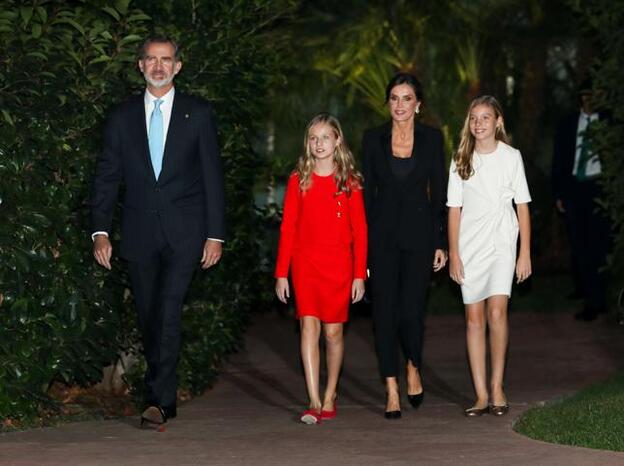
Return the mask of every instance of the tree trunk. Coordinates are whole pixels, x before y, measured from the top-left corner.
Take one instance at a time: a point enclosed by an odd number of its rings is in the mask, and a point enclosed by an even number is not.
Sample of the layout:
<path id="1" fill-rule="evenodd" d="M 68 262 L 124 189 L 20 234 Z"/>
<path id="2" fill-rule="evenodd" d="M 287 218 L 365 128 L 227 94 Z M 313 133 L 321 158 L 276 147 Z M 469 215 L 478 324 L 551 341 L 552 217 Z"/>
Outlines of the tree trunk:
<path id="1" fill-rule="evenodd" d="M 539 154 L 539 146 L 542 140 L 542 127 L 544 112 L 545 93 L 546 59 L 547 46 L 543 43 L 536 44 L 529 42 L 524 46 L 525 56 L 522 84 L 517 117 L 517 129 L 514 135 L 514 145 L 519 148 L 525 161 L 534 161 Z"/>

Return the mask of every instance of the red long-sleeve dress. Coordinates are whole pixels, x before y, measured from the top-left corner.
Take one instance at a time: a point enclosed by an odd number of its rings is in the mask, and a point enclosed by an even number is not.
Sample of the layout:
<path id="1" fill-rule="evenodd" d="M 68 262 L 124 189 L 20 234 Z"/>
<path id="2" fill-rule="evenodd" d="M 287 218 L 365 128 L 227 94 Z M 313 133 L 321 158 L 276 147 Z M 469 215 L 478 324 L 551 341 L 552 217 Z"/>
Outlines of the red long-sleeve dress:
<path id="1" fill-rule="evenodd" d="M 299 176 L 295 173 L 290 176 L 286 190 L 275 274 L 275 278 L 288 277 L 289 267 L 294 288 L 297 317 L 314 316 L 327 323 L 347 322 L 352 282 L 354 278 L 366 279 L 367 231 L 362 189 L 355 187 L 349 195 L 338 191 L 334 175 L 324 176 L 313 174 L 310 187 L 304 192 L 299 191 Z"/>

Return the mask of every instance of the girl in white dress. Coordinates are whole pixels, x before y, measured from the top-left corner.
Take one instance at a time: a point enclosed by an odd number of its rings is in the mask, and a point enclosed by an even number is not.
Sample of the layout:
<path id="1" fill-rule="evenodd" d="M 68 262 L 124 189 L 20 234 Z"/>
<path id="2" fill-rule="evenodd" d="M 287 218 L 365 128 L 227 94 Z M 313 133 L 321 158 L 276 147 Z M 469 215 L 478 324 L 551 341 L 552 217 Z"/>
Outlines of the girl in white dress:
<path id="1" fill-rule="evenodd" d="M 465 411 L 466 416 L 472 417 L 484 414 L 505 415 L 509 409 L 503 387 L 505 360 L 508 341 L 507 309 L 514 273 L 519 284 L 531 275 L 529 193 L 520 152 L 509 145 L 505 130 L 501 106 L 494 97 L 485 95 L 474 99 L 470 105 L 461 135 L 461 141 L 450 168 L 447 198 L 450 271 L 451 278 L 460 285 L 465 306 L 467 347 L 472 377 L 477 399 L 473 406 Z M 486 327 L 489 327 L 490 342 L 491 376 L 488 390 L 486 371 Z M 520 233 L 520 251 L 517 259 L 516 248 L 518 233 Z"/>

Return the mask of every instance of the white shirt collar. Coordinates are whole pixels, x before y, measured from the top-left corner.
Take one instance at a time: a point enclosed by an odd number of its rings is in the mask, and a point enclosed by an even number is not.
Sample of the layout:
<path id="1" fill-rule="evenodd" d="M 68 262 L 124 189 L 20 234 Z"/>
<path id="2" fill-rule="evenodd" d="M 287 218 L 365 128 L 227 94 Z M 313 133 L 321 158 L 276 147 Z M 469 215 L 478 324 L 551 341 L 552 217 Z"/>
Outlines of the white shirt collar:
<path id="1" fill-rule="evenodd" d="M 161 97 L 156 97 L 150 93 L 148 89 L 145 90 L 144 100 L 146 107 L 150 108 L 150 106 L 154 101 L 159 99 L 163 101 L 161 108 L 164 106 L 169 107 L 172 105 L 174 97 L 175 91 L 175 87 L 172 87 L 166 94 Z"/>
<path id="2" fill-rule="evenodd" d="M 598 120 L 599 118 L 599 114 L 596 112 L 590 113 L 592 114 L 585 113 L 585 111 L 581 110 L 579 119 L 585 119 L 589 118 L 591 121 Z"/>

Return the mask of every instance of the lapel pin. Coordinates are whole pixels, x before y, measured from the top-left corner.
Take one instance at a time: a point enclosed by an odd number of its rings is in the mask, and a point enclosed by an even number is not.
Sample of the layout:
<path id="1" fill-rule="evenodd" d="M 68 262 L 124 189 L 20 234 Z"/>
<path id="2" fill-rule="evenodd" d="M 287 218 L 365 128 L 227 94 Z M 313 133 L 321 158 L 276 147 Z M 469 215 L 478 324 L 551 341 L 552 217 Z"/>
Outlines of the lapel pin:
<path id="1" fill-rule="evenodd" d="M 189 118 L 189 114 L 185 114 L 185 118 L 189 119 L 187 118 Z"/>

